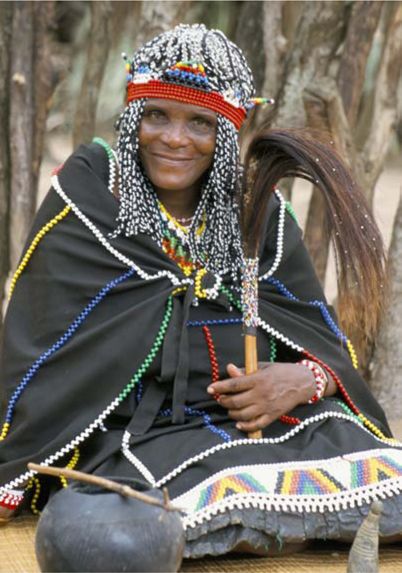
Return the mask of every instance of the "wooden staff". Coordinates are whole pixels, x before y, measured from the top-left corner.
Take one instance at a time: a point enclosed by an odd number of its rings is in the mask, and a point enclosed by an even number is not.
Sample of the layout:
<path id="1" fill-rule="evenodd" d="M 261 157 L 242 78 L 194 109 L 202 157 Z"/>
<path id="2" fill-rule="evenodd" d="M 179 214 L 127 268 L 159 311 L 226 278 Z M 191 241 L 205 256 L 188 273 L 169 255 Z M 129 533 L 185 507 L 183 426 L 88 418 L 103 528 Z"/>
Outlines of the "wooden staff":
<path id="1" fill-rule="evenodd" d="M 163 490 L 164 501 L 162 502 L 153 497 L 135 490 L 129 486 L 98 476 L 66 468 L 45 466 L 33 463 L 28 463 L 28 468 L 38 473 L 59 477 L 63 477 L 95 485 L 114 492 L 124 496 L 134 498 L 149 504 L 160 507 L 168 511 L 183 511 L 179 508 L 171 505 L 166 487 Z"/>
<path id="2" fill-rule="evenodd" d="M 257 329 L 258 307 L 258 256 L 246 258 L 243 271 L 242 292 L 243 315 L 245 350 L 245 369 L 246 375 L 256 372 L 258 368 L 257 345 Z M 258 439 L 262 439 L 262 432 L 258 430 L 247 434 L 249 438 Z"/>

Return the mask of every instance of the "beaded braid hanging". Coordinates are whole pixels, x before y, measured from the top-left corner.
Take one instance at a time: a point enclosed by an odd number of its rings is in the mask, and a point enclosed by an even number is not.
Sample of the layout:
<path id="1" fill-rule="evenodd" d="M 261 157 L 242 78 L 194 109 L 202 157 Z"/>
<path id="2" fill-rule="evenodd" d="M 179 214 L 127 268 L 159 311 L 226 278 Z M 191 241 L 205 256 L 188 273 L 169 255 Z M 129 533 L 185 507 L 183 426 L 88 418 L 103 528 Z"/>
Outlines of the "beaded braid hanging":
<path id="1" fill-rule="evenodd" d="M 119 185 L 120 203 L 116 229 L 113 236 L 122 235 L 130 236 L 142 233 L 152 236 L 162 247 L 163 239 L 163 223 L 155 192 L 141 165 L 139 157 L 138 130 L 144 107 L 144 98 L 130 99 L 130 87 L 135 91 L 137 85 L 148 85 L 152 82 L 164 86 L 162 97 L 169 97 L 166 86 L 186 86 L 199 92 L 199 106 L 203 103 L 203 94 L 216 94 L 234 109 L 246 109 L 258 102 L 252 100 L 254 90 L 252 74 L 242 52 L 219 31 L 206 29 L 203 25 L 181 25 L 155 38 L 138 50 L 131 62 L 127 62 L 129 103 L 117 122 L 119 134 L 117 142 L 117 154 L 121 170 Z M 239 280 L 238 275 L 243 259 L 238 210 L 236 196 L 241 176 L 236 126 L 224 109 L 222 113 L 217 112 L 216 146 L 212 168 L 201 192 L 201 198 L 189 229 L 188 245 L 192 261 L 205 264 L 202 253 L 208 253 L 207 269 L 213 272 L 223 274 L 230 271 L 234 280 Z M 196 233 L 205 212 L 207 221 L 206 228 L 200 241 L 196 241 Z"/>

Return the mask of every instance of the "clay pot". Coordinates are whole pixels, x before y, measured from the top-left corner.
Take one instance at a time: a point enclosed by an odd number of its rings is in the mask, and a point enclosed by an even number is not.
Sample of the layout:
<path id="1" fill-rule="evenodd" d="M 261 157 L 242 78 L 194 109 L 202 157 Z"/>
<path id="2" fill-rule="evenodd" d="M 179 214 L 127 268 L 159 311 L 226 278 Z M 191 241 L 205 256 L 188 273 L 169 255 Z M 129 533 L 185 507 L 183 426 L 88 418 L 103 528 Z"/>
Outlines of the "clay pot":
<path id="1" fill-rule="evenodd" d="M 171 511 L 91 485 L 76 482 L 55 494 L 45 508 L 39 521 L 36 536 L 36 556 L 42 572 L 156 572 L 160 571 L 175 572 L 180 568 L 184 547 L 184 533 L 179 513 Z M 119 481 L 162 501 L 164 496 L 160 490 L 150 489 L 148 485 L 136 480 L 124 479 Z"/>

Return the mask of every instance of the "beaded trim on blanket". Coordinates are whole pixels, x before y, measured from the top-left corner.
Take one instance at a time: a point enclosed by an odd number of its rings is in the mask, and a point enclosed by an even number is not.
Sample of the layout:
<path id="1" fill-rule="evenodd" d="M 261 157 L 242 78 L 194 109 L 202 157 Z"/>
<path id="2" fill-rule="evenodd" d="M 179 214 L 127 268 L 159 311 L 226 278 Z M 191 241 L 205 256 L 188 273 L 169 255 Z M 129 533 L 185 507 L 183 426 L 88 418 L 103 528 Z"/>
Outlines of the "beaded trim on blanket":
<path id="1" fill-rule="evenodd" d="M 389 497 L 402 491 L 402 450 L 384 449 L 363 452 L 317 461 L 251 465 L 228 468 L 212 476 L 185 493 L 175 498 L 173 502 L 188 512 L 183 521 L 185 527 L 193 527 L 228 509 L 253 507 L 263 509 L 296 512 L 319 512 L 336 511 L 369 503 L 375 499 Z"/>

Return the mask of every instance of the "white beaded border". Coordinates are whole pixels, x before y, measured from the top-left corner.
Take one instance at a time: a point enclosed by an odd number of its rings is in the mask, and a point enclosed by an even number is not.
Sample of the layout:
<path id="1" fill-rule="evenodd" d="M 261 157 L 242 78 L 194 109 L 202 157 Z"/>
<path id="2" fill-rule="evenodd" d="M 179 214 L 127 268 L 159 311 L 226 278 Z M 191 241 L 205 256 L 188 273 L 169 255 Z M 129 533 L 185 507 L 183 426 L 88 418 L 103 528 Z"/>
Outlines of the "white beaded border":
<path id="1" fill-rule="evenodd" d="M 147 273 L 133 261 L 114 248 L 92 221 L 87 217 L 83 213 L 67 195 L 63 190 L 56 174 L 51 179 L 52 186 L 65 203 L 70 206 L 72 210 L 76 215 L 93 234 L 107 251 L 129 268 L 134 268 L 140 277 L 145 281 L 156 280 L 165 277 L 169 279 L 173 285 L 177 287 L 192 283 L 192 279 L 186 279 L 180 280 L 170 270 L 158 271 L 154 276 Z"/>
<path id="2" fill-rule="evenodd" d="M 292 342 L 291 340 L 274 328 L 270 326 L 267 322 L 258 317 L 257 320 L 257 325 L 267 332 L 293 349 L 301 353 L 305 353 L 305 349 L 301 346 L 296 343 Z"/>
<path id="3" fill-rule="evenodd" d="M 112 156 L 110 157 L 109 158 L 109 174 L 108 189 L 110 193 L 114 196 L 114 189 L 116 177 L 116 172 L 119 167 L 118 162 L 117 155 L 115 151 L 110 147 L 111 152 Z"/>
<path id="4" fill-rule="evenodd" d="M 87 428 L 80 433 L 72 440 L 55 453 L 46 458 L 44 461 L 40 462 L 40 465 L 52 465 L 59 459 L 64 456 L 77 447 L 91 435 L 96 429 L 100 427 L 109 414 L 121 403 L 117 396 L 103 411 Z M 19 486 L 24 486 L 27 480 L 37 473 L 36 471 L 29 470 L 8 483 L 0 487 L 0 492 L 9 491 Z"/>
<path id="5" fill-rule="evenodd" d="M 264 275 L 260 276 L 258 280 L 261 281 L 265 280 L 271 276 L 278 268 L 282 259 L 283 253 L 284 228 L 285 226 L 286 202 L 284 198 L 278 189 L 275 189 L 275 194 L 280 202 L 280 206 L 278 220 L 277 242 L 276 247 L 276 252 L 274 261 L 271 267 Z"/>
<path id="6" fill-rule="evenodd" d="M 121 448 L 122 452 L 129 462 L 142 474 L 145 479 L 155 487 L 156 485 L 156 481 L 153 475 L 150 471 L 131 451 L 129 446 L 129 442 L 131 435 L 128 431 L 125 431 L 123 436 Z"/>
<path id="7" fill-rule="evenodd" d="M 343 455 L 336 456 L 332 458 L 312 460 L 300 460 L 287 462 L 273 463 L 248 464 L 244 465 L 227 467 L 217 472 L 200 482 L 190 489 L 176 497 L 175 500 L 179 505 L 183 503 L 185 497 L 193 495 L 198 489 L 207 487 L 213 484 L 218 480 L 227 476 L 243 472 L 252 472 L 253 470 L 269 472 L 280 472 L 297 469 L 298 470 L 323 469 L 330 472 L 329 466 L 335 466 L 343 462 L 351 463 L 372 458 L 377 456 L 392 455 L 392 448 L 378 448 L 373 450 L 364 450 Z M 402 454 L 402 451 L 397 451 Z"/>
<path id="8" fill-rule="evenodd" d="M 302 513 L 334 511 L 360 506 L 364 503 L 368 504 L 376 499 L 389 497 L 400 494 L 402 490 L 402 478 L 398 477 L 387 481 L 369 485 L 347 493 L 329 494 L 321 496 L 285 496 L 277 494 L 263 494 L 259 493 L 235 494 L 191 515 L 182 516 L 183 528 L 193 528 L 216 515 L 230 509 L 257 508 L 263 510 L 288 511 Z M 177 499 L 172 499 L 172 503 L 177 504 Z"/>
<path id="9" fill-rule="evenodd" d="M 246 445 L 270 445 L 282 443 L 288 440 L 308 426 L 316 422 L 331 418 L 337 418 L 352 422 L 379 442 L 383 443 L 392 448 L 402 447 L 402 443 L 390 443 L 377 437 L 355 420 L 352 416 L 339 412 L 330 411 L 314 415 L 308 418 L 282 435 L 275 438 L 250 439 L 248 438 L 240 439 L 229 442 L 220 443 L 188 459 L 178 466 L 173 470 L 155 482 L 155 487 L 161 487 L 176 477 L 189 467 L 194 464 L 218 452 L 234 447 Z"/>

